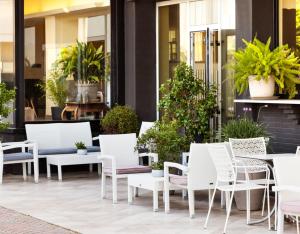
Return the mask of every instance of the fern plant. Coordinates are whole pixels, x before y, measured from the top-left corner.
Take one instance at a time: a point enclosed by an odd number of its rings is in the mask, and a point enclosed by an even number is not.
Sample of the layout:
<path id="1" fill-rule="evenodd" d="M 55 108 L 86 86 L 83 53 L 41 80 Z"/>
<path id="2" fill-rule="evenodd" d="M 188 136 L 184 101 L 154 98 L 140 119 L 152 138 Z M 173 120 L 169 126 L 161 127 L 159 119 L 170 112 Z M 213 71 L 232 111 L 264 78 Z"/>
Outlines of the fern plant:
<path id="1" fill-rule="evenodd" d="M 239 50 L 234 53 L 234 58 L 232 63 L 228 64 L 227 69 L 234 71 L 235 86 L 240 95 L 248 88 L 248 80 L 249 76 L 254 75 L 256 76 L 256 80 L 268 80 L 270 76 L 274 77 L 276 83 L 280 89 L 284 89 L 289 94 L 289 98 L 293 98 L 297 93 L 296 84 L 300 84 L 300 80 L 298 77 L 300 74 L 300 60 L 291 50 L 287 45 L 279 46 L 273 50 L 270 49 L 271 39 L 270 37 L 265 44 L 256 38 L 251 42 L 244 40 L 245 48 Z"/>

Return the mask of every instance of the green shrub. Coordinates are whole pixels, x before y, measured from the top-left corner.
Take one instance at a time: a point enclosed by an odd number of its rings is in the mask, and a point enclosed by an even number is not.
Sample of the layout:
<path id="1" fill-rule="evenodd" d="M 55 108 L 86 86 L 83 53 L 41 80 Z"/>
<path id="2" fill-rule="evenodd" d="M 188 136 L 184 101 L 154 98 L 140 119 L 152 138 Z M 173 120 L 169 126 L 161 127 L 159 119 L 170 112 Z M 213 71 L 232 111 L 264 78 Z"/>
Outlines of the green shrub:
<path id="1" fill-rule="evenodd" d="M 130 107 L 126 106 L 117 106 L 108 111 L 108 112 L 102 120 L 102 126 L 105 132 L 105 133 L 114 134 L 116 134 L 137 133 L 138 127 L 138 119 L 137 115 Z"/>
<path id="2" fill-rule="evenodd" d="M 164 123 L 160 122 L 156 122 L 154 126 L 150 129 L 138 139 L 138 148 L 142 148 L 142 149 L 146 148 L 151 149 L 148 151 L 154 152 L 158 154 L 159 162 L 158 166 L 162 164 L 166 161 L 174 162 L 178 162 L 179 158 L 181 152 L 186 151 L 189 147 L 189 143 L 186 136 L 181 135 L 179 132 L 179 126 L 177 122 L 173 121 L 172 122 Z"/>
<path id="3" fill-rule="evenodd" d="M 268 137 L 265 127 L 261 124 L 247 118 L 241 118 L 243 119 L 233 120 L 230 121 L 222 127 L 222 136 L 225 141 L 228 141 L 229 138 L 240 138 L 244 139 L 247 138 L 264 137 Z"/>
<path id="4" fill-rule="evenodd" d="M 2 120 L 4 119 L 1 118 L 7 118 L 8 116 L 13 110 L 9 105 L 10 102 L 14 99 L 15 95 L 15 90 L 13 89 L 9 90 L 8 88 L 7 90 L 6 84 L 0 82 L 0 131 L 2 131 L 6 129 L 9 125 L 9 123 Z"/>
<path id="5" fill-rule="evenodd" d="M 215 85 L 206 85 L 202 80 L 195 77 L 193 68 L 185 63 L 182 63 L 176 67 L 174 73 L 174 77 L 161 86 L 160 91 L 162 95 L 159 105 L 163 115 L 162 121 L 171 121 L 176 120 L 180 127 L 184 129 L 186 135 L 189 139 L 191 143 L 200 137 L 202 141 L 207 141 L 210 137 L 210 130 L 209 121 L 218 110 L 217 103 L 217 90 Z"/>

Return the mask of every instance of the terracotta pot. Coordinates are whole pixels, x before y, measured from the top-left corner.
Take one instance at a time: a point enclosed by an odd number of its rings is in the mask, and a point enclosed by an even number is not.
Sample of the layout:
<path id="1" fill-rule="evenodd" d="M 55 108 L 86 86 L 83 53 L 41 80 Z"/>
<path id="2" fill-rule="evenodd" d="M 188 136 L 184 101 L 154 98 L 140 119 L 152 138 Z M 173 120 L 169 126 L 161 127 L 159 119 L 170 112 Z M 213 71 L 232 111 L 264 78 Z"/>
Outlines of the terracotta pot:
<path id="1" fill-rule="evenodd" d="M 273 76 L 269 76 L 268 79 L 265 80 L 265 79 L 256 80 L 256 76 L 254 75 L 250 76 L 249 76 L 248 80 L 249 84 L 249 90 L 251 98 L 266 98 L 270 97 L 270 98 L 274 96 L 275 84 L 275 80 Z"/>

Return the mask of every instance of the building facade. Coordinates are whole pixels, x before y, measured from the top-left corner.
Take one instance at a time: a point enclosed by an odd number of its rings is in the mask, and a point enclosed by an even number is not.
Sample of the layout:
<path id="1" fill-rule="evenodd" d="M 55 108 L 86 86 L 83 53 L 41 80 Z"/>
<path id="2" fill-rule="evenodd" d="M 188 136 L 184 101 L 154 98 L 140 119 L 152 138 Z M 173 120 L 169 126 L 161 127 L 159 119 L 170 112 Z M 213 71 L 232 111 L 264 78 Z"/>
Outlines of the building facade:
<path id="1" fill-rule="evenodd" d="M 300 33 L 299 27 L 300 17 L 300 5 L 298 0 L 169 0 L 162 1 L 154 0 L 137 0 L 85 1 L 84 6 L 81 1 L 42 1 L 4 0 L 0 2 L 10 8 L 11 15 L 1 16 L 11 20 L 0 33 L 0 71 L 2 81 L 10 81 L 12 86 L 17 86 L 17 95 L 15 103 L 16 110 L 12 119 L 14 129 L 22 129 L 26 120 L 25 108 L 32 99 L 30 95 L 35 94 L 36 81 L 47 79 L 47 73 L 59 50 L 63 47 L 78 40 L 102 45 L 110 55 L 110 79 L 105 85 L 105 100 L 109 105 L 125 104 L 134 108 L 142 121 L 155 121 L 158 117 L 159 87 L 165 80 L 170 78 L 174 67 L 181 62 L 186 62 L 193 67 L 198 78 L 210 83 L 214 82 L 218 86 L 220 113 L 216 121 L 217 129 L 230 118 L 246 115 L 261 121 L 267 121 L 274 138 L 275 151 L 292 151 L 300 138 L 297 131 L 287 135 L 288 129 L 297 129 L 298 115 L 297 106 L 271 105 L 267 108 L 255 103 L 236 103 L 235 98 L 244 99 L 248 96 L 237 97 L 234 91 L 233 82 L 228 79 L 232 75 L 222 68 L 232 57 L 232 53 L 237 49 L 243 47 L 242 39 L 250 40 L 255 36 L 264 41 L 272 37 L 272 47 L 286 43 L 298 52 Z M 52 104 L 47 98 L 33 99 L 39 116 L 45 116 L 46 122 Z M 293 121 L 280 130 L 277 124 L 287 117 L 281 109 L 288 109 L 295 116 Z M 267 119 L 274 114 L 277 119 Z M 285 140 L 277 134 L 285 134 Z M 42 121 L 40 117 L 35 121 Z M 2 5 L 0 11 L 4 11 Z"/>

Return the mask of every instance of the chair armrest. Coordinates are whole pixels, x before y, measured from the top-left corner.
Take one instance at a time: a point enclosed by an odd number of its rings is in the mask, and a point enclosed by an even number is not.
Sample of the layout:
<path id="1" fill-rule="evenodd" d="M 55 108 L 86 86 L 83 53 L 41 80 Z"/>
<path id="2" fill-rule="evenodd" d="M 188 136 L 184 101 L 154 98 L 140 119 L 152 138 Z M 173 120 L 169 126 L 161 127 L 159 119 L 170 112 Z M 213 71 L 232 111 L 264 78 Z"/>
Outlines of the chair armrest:
<path id="1" fill-rule="evenodd" d="M 95 140 L 99 140 L 99 136 L 95 137 L 93 137 L 92 140 L 94 141 Z"/>
<path id="2" fill-rule="evenodd" d="M 12 149 L 21 148 L 33 148 L 37 146 L 36 143 L 32 143 L 16 142 L 12 142 L 8 143 L 3 143 L 2 145 L 2 149 L 3 151 Z"/>
<path id="3" fill-rule="evenodd" d="M 176 168 L 184 172 L 187 172 L 188 171 L 188 167 L 184 165 L 178 163 L 168 162 L 164 162 L 164 170 L 167 171 L 168 171 L 169 168 Z"/>
<path id="4" fill-rule="evenodd" d="M 272 189 L 274 192 L 279 192 L 283 191 L 292 192 L 300 193 L 300 188 L 299 186 L 295 186 L 289 185 L 287 186 L 273 186 Z"/>
<path id="5" fill-rule="evenodd" d="M 139 152 L 138 157 L 145 157 L 152 158 L 154 162 L 158 162 L 158 154 L 156 153 L 140 153 Z"/>
<path id="6" fill-rule="evenodd" d="M 184 165 L 188 165 L 188 159 L 190 152 L 183 152 L 182 155 L 182 164 Z"/>
<path id="7" fill-rule="evenodd" d="M 114 156 L 112 155 L 105 155 L 100 153 L 100 156 L 99 154 L 98 159 L 102 160 L 102 167 L 104 170 L 105 165 L 104 161 L 106 160 L 110 160 L 111 162 L 111 166 L 112 174 L 116 175 L 116 160 Z"/>

